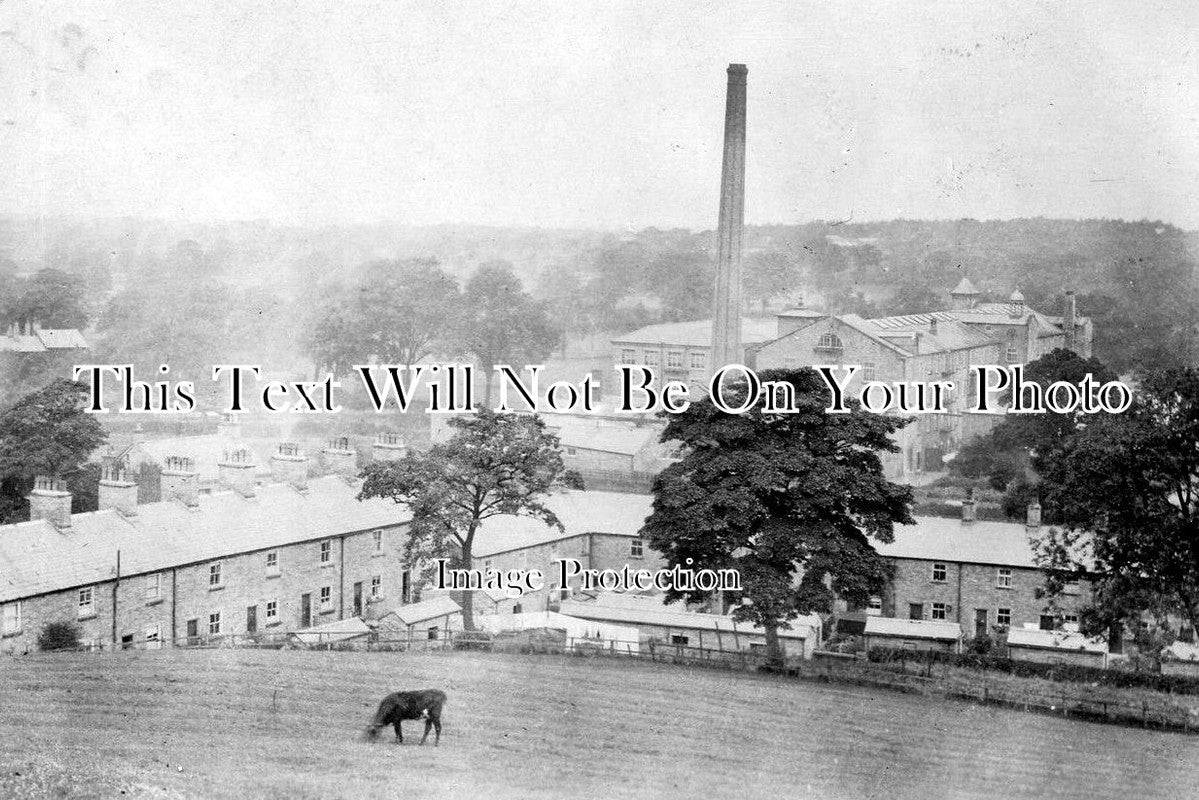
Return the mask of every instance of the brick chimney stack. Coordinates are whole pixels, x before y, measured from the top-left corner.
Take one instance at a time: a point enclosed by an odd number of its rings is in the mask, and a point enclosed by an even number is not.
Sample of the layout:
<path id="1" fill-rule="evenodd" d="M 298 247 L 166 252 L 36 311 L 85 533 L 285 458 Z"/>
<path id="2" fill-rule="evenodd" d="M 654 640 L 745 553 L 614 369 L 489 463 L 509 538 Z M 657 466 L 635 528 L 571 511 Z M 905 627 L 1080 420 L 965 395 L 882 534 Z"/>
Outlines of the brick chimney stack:
<path id="1" fill-rule="evenodd" d="M 251 497 L 255 495 L 256 475 L 256 466 L 252 452 L 244 447 L 224 452 L 223 460 L 218 464 L 218 475 L 221 484 L 245 497 Z"/>
<path id="2" fill-rule="evenodd" d="M 1034 530 L 1039 528 L 1041 524 L 1041 519 L 1042 509 L 1039 501 L 1035 500 L 1027 506 L 1027 516 L 1026 527 L 1030 530 Z"/>
<path id="3" fill-rule="evenodd" d="M 397 433 L 380 433 L 372 447 L 372 461 L 396 461 L 402 459 L 407 453 L 407 448 Z"/>
<path id="4" fill-rule="evenodd" d="M 137 483 L 129 479 L 127 468 L 123 464 L 117 463 L 103 469 L 98 491 L 98 506 L 100 510 L 114 510 L 124 516 L 133 516 L 137 515 L 138 497 L 138 487 Z"/>
<path id="5" fill-rule="evenodd" d="M 179 456 L 170 456 L 165 459 L 164 468 L 161 474 L 161 494 L 163 500 L 176 500 L 191 508 L 198 507 L 199 482 L 193 459 Z"/>
<path id="6" fill-rule="evenodd" d="M 961 521 L 962 525 L 972 525 L 976 520 L 976 504 L 973 497 L 973 490 L 970 489 L 962 503 Z"/>
<path id="7" fill-rule="evenodd" d="M 223 413 L 217 427 L 217 434 L 223 438 L 232 440 L 239 439 L 241 435 L 241 428 L 240 419 L 236 414 L 230 413 Z"/>
<path id="8" fill-rule="evenodd" d="M 279 445 L 278 452 L 271 457 L 271 467 L 273 476 L 276 481 L 289 483 L 298 491 L 307 491 L 308 465 L 308 460 L 296 443 L 286 442 Z"/>
<path id="9" fill-rule="evenodd" d="M 357 454 L 350 444 L 348 437 L 337 437 L 328 441 L 322 452 L 323 457 L 333 474 L 346 479 L 353 479 L 357 474 Z"/>
<path id="10" fill-rule="evenodd" d="M 1076 332 L 1075 328 L 1076 322 L 1076 307 L 1075 292 L 1072 290 L 1067 290 L 1065 296 L 1065 309 L 1063 321 L 1063 327 L 1065 338 L 1065 348 L 1072 351 L 1077 352 Z"/>
<path id="11" fill-rule="evenodd" d="M 35 486 L 27 497 L 30 507 L 30 520 L 46 520 L 60 530 L 69 530 L 71 526 L 71 509 L 72 497 L 59 479 L 45 476 L 35 477 Z"/>
<path id="12" fill-rule="evenodd" d="M 741 336 L 741 281 L 746 133 L 746 103 L 747 69 L 744 64 L 730 64 L 728 68 L 722 173 L 718 225 L 718 260 L 716 266 L 711 356 L 710 367 L 714 372 L 727 364 L 740 363 L 743 358 Z"/>

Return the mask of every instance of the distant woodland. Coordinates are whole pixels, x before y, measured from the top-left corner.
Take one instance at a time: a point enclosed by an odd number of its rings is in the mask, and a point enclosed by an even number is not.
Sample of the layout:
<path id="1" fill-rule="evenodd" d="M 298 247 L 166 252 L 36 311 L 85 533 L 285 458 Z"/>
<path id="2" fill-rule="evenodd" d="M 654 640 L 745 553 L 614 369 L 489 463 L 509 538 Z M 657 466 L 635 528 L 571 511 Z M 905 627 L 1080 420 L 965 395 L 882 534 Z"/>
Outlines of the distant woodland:
<path id="1" fill-rule="evenodd" d="M 445 226 L 418 228 L 385 225 L 304 229 L 261 222 L 197 224 L 144 220 L 40 220 L 0 216 L 0 326 L 29 320 L 84 329 L 97 357 L 111 363 L 170 364 L 176 375 L 233 359 L 300 374 L 374 355 L 409 361 L 432 355 L 474 358 L 477 363 L 553 352 L 576 337 L 624 331 L 647 324 L 707 317 L 711 311 L 714 233 L 650 228 L 628 233 Z M 991 299 L 1004 299 L 1017 287 L 1037 310 L 1059 314 L 1067 288 L 1076 291 L 1079 312 L 1095 319 L 1095 356 L 1120 374 L 1166 365 L 1199 363 L 1199 235 L 1163 223 L 1144 221 L 1022 219 L 1006 221 L 813 222 L 801 225 L 750 226 L 746 232 L 743 280 L 746 313 L 766 315 L 791 304 L 871 317 L 945 308 L 949 289 L 966 275 Z M 27 359 L 2 371 L 0 405 L 44 383 L 62 368 L 51 359 Z M 510 337 L 491 335 L 517 327 Z"/>

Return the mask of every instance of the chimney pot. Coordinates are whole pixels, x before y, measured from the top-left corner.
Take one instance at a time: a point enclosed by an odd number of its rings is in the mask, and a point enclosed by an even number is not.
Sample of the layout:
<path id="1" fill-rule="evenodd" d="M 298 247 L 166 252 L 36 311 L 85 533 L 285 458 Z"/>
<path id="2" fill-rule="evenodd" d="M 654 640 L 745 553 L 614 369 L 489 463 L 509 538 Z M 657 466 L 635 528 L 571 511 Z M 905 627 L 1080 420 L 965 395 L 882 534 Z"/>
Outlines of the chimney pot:
<path id="1" fill-rule="evenodd" d="M 396 461 L 404 458 L 407 452 L 407 448 L 397 433 L 380 433 L 372 447 L 372 461 Z"/>
<path id="2" fill-rule="evenodd" d="M 252 452 L 245 448 L 239 448 L 231 451 L 227 451 L 218 466 L 218 476 L 222 485 L 246 497 L 251 497 L 255 494 L 256 468 Z"/>
<path id="3" fill-rule="evenodd" d="M 357 452 L 350 446 L 349 437 L 337 437 L 328 441 L 322 452 L 325 461 L 332 473 L 346 479 L 351 479 L 357 475 Z"/>
<path id="4" fill-rule="evenodd" d="M 295 442 L 283 442 L 278 447 L 278 452 L 271 457 L 271 467 L 274 478 L 277 482 L 285 482 L 290 484 L 298 491 L 307 491 L 307 459 Z"/>
<path id="5" fill-rule="evenodd" d="M 137 515 L 138 497 L 138 484 L 130 479 L 127 469 L 124 465 L 118 463 L 107 467 L 103 470 L 98 489 L 98 506 L 100 510 L 114 510 L 125 516 L 133 516 Z"/>
<path id="6" fill-rule="evenodd" d="M 55 477 L 39 476 L 35 478 L 34 488 L 27 497 L 30 507 L 30 520 L 46 520 L 60 530 L 69 530 L 71 526 L 71 508 L 72 496 L 65 489 L 61 481 Z"/>
<path id="7" fill-rule="evenodd" d="M 193 458 L 178 456 L 169 456 L 164 461 L 164 468 L 161 475 L 162 485 L 162 496 L 164 500 L 177 500 L 190 508 L 198 506 L 199 486 L 198 474 L 195 470 Z"/>

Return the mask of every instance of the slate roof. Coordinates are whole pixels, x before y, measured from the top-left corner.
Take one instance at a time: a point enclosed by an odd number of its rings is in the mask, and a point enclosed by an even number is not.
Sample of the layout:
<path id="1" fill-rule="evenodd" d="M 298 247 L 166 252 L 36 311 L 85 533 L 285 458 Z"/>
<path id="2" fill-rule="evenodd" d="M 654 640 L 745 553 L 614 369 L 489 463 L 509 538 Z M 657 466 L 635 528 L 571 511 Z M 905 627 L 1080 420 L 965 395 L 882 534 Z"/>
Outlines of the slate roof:
<path id="1" fill-rule="evenodd" d="M 686 611 L 682 604 L 664 604 L 659 596 L 604 593 L 591 600 L 565 600 L 560 605 L 560 613 L 578 618 L 634 625 L 649 625 L 672 628 L 702 630 L 732 634 L 765 635 L 760 627 L 747 623 L 736 622 L 729 616 Z M 799 617 L 790 622 L 791 628 L 778 630 L 779 637 L 785 639 L 806 639 L 819 631 L 821 624 L 819 617 L 812 615 Z"/>
<path id="2" fill-rule="evenodd" d="M 1041 649 L 1081 651 L 1091 653 L 1108 653 L 1108 643 L 1098 639 L 1091 639 L 1080 633 L 1067 631 L 1048 631 L 1036 629 L 1012 628 L 1007 633 L 1007 646 L 1027 647 Z"/>
<path id="3" fill-rule="evenodd" d="M 88 345 L 81 332 L 75 329 L 37 329 L 32 334 L 0 335 L 0 351 L 19 352 L 43 352 L 47 350 L 62 349 L 86 349 Z"/>
<path id="4" fill-rule="evenodd" d="M 510 516 L 493 517 L 484 521 L 476 535 L 472 555 L 477 558 L 590 533 L 601 533 L 636 538 L 650 513 L 653 499 L 651 495 L 596 491 L 567 491 L 552 495 L 546 503 L 564 525 L 565 533 L 534 518 Z"/>
<path id="5" fill-rule="evenodd" d="M 543 419 L 559 438 L 562 446 L 578 448 L 628 455 L 635 455 L 654 443 L 661 431 L 660 426 L 648 425 L 636 425 L 632 422 L 622 423 L 579 421 L 563 419 L 559 420 L 548 414 Z"/>
<path id="6" fill-rule="evenodd" d="M 967 277 L 963 277 L 959 283 L 950 293 L 952 295 L 977 295 L 981 293 L 978 290 Z"/>
<path id="7" fill-rule="evenodd" d="M 997 340 L 960 321 L 949 312 L 937 312 L 933 313 L 875 318 L 865 321 L 884 333 L 921 332 L 919 354 L 928 354 L 980 347 L 994 344 Z M 937 324 L 936 334 L 931 331 L 931 324 L 935 319 Z"/>
<path id="8" fill-rule="evenodd" d="M 711 347 L 713 320 L 692 321 L 651 325 L 613 338 L 613 344 L 630 343 L 655 345 L 660 344 L 695 347 Z M 741 339 L 743 345 L 765 342 L 777 336 L 777 322 L 772 318 L 741 318 Z"/>
<path id="9" fill-rule="evenodd" d="M 914 639 L 924 639 L 956 641 L 961 638 L 961 627 L 958 623 L 924 620 L 915 620 L 875 616 L 867 616 L 863 634 L 893 636 Z"/>
<path id="10" fill-rule="evenodd" d="M 957 518 L 915 516 L 916 525 L 895 525 L 893 543 L 873 543 L 879 553 L 887 557 L 958 562 L 1027 568 L 1037 568 L 1028 528 L 1022 523 L 982 520 L 965 525 Z"/>
<path id="11" fill-rule="evenodd" d="M 446 594 L 435 594 L 429 598 L 413 604 L 403 605 L 391 612 L 403 625 L 411 625 L 461 612 L 461 607 Z"/>
<path id="12" fill-rule="evenodd" d="M 388 500 L 376 499 L 361 502 L 356 499 L 357 488 L 338 477 L 311 478 L 303 494 L 285 483 L 260 487 L 252 499 L 228 490 L 198 497 L 198 505 L 191 509 L 176 501 L 139 505 L 137 516 L 125 517 L 113 509 L 72 516 L 71 528 L 63 532 L 43 520 L 0 526 L 0 602 L 111 580 L 116 575 L 116 557 L 120 550 L 122 576 L 149 573 L 232 555 L 403 523 L 408 517 L 405 509 Z"/>

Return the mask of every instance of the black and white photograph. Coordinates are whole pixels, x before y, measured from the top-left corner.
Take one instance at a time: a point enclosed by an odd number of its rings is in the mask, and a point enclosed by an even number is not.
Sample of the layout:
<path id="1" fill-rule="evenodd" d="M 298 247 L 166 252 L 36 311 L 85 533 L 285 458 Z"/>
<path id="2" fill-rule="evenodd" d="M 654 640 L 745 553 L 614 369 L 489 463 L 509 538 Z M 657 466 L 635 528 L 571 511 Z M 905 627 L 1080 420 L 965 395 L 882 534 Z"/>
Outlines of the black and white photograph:
<path id="1" fill-rule="evenodd" d="M 1199 9 L 1186 1 L 1118 2 L 505 1 L 464 3 L 303 0 L 0 0 L 0 798 L 219 800 L 670 798 L 1165 800 L 1199 797 Z"/>

